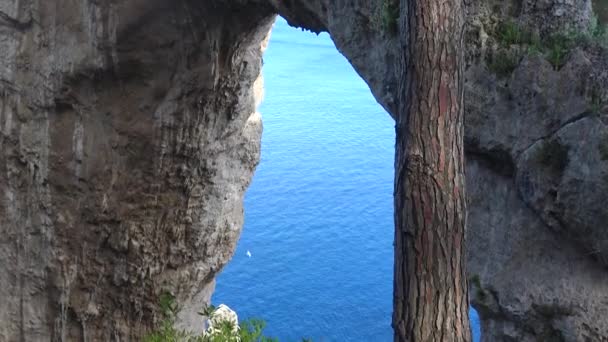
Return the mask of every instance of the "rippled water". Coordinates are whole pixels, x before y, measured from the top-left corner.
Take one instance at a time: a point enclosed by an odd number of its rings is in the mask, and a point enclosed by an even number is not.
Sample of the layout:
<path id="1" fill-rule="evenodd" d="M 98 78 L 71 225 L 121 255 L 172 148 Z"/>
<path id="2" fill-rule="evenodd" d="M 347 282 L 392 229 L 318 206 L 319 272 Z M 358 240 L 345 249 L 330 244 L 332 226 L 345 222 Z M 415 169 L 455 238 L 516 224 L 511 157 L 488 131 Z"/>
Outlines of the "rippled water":
<path id="1" fill-rule="evenodd" d="M 261 317 L 268 322 L 267 332 L 283 341 L 298 341 L 307 336 L 316 341 L 392 341 L 391 316 L 392 312 L 393 218 L 392 190 L 393 186 L 394 126 L 392 119 L 373 98 L 367 86 L 337 50 L 327 34 L 316 35 L 291 28 L 280 18 L 273 31 L 270 45 L 265 55 L 264 69 L 266 97 L 261 109 L 264 120 L 264 133 L 262 141 L 262 159 L 245 200 L 245 226 L 235 256 L 219 277 L 213 303 L 225 303 L 238 312 L 240 317 Z"/>

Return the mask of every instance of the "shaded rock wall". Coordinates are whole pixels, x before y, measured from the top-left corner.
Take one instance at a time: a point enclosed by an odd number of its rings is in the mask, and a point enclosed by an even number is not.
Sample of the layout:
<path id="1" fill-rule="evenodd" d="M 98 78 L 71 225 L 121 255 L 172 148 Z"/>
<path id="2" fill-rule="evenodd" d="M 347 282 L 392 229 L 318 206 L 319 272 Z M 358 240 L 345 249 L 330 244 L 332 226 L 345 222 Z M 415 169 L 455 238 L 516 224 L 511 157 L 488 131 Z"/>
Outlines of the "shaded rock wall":
<path id="1" fill-rule="evenodd" d="M 261 119 L 254 111 L 260 94 L 261 48 L 274 17 L 270 8 L 236 3 L 188 1 L 0 1 L 0 213 L 0 341 L 111 341 L 135 340 L 154 323 L 159 294 L 165 290 L 177 294 L 179 303 L 192 303 L 196 308 L 210 296 L 215 275 L 232 255 L 243 221 L 242 198 L 260 156 Z M 194 311 L 186 305 L 181 316 L 185 322 Z"/>
<path id="2" fill-rule="evenodd" d="M 242 198 L 259 158 L 261 120 L 255 109 L 261 95 L 261 48 L 276 11 L 293 24 L 316 32 L 327 31 L 388 112 L 395 112 L 401 46 L 393 26 L 392 1 L 266 0 L 196 1 L 143 0 L 81 1 L 0 0 L 0 267 L 0 298 L 8 299 L 0 308 L 0 340 L 135 340 L 158 319 L 156 304 L 162 291 L 173 292 L 182 306 L 180 326 L 197 330 L 197 308 L 209 299 L 215 275 L 231 257 L 242 226 Z M 570 340 L 608 340 L 608 299 L 606 225 L 608 214 L 604 202 L 608 178 L 605 115 L 596 108 L 607 101 L 606 52 L 589 47 L 572 51 L 558 70 L 543 57 L 524 54 L 508 75 L 497 75 L 487 63 L 497 51 L 496 26 L 509 17 L 543 37 L 564 28 L 586 29 L 593 11 L 590 0 L 477 0 L 468 2 L 466 120 L 469 197 L 469 262 L 474 303 L 481 313 L 484 341 Z"/>
<path id="3" fill-rule="evenodd" d="M 488 57 L 508 50 L 497 48 L 500 43 L 495 30 L 505 13 L 527 30 L 539 32 L 542 44 L 549 44 L 549 36 L 571 28 L 584 32 L 592 14 L 590 2 L 548 2 L 526 2 L 514 12 L 510 8 L 515 2 L 480 4 L 470 19 L 469 36 L 476 49 L 470 55 L 467 86 L 466 141 L 468 161 L 469 221 L 469 268 L 473 305 L 480 311 L 484 341 L 608 341 L 608 239 L 608 208 L 604 205 L 608 188 L 606 156 L 606 105 L 608 84 L 608 53 L 592 44 L 582 43 L 567 52 L 560 66 L 535 53 L 524 53 L 517 59 L 511 73 L 501 74 L 493 71 Z M 540 14 L 526 12 L 532 3 Z M 519 48 L 511 45 L 510 51 Z"/>

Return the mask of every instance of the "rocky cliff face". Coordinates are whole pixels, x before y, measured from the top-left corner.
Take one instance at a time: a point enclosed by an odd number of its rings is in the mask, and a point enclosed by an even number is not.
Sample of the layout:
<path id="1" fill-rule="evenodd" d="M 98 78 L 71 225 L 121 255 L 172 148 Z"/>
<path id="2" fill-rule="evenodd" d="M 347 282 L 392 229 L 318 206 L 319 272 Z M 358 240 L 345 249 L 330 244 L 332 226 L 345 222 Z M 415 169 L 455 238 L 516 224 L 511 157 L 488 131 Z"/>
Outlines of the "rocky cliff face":
<path id="1" fill-rule="evenodd" d="M 261 95 L 261 48 L 274 18 L 271 9 L 258 6 L 194 1 L 57 1 L 0 1 L 0 194 L 0 323 L 0 341 L 84 341 L 136 340 L 154 321 L 158 296 L 164 291 L 174 292 L 185 306 L 181 318 L 185 322 L 211 294 L 214 276 L 231 257 L 243 220 L 242 198 L 259 158 L 261 120 L 255 109 Z"/>
<path id="2" fill-rule="evenodd" d="M 261 96 L 261 55 L 274 14 L 279 12 L 294 25 L 331 34 L 337 46 L 364 79 L 380 103 L 391 113 L 395 106 L 400 45 L 395 31 L 395 1 L 264 0 L 200 1 L 139 0 L 77 1 L 0 0 L 0 265 L 0 298 L 6 299 L 0 307 L 0 341 L 135 340 L 156 321 L 158 295 L 170 290 L 184 306 L 179 318 L 183 327 L 195 328 L 196 310 L 211 294 L 214 277 L 231 256 L 242 225 L 242 198 L 259 158 L 261 120 L 255 109 Z M 606 52 L 593 46 L 570 49 L 557 61 L 523 51 L 519 41 L 499 47 L 502 39 L 496 28 L 509 17 L 543 38 L 567 27 L 586 31 L 593 11 L 591 1 L 547 0 L 500 1 L 478 0 L 469 3 L 466 135 L 469 193 L 469 261 L 474 304 L 481 312 L 484 338 L 489 341 L 565 340 L 576 341 L 608 339 L 608 207 L 603 205 L 608 187 L 608 132 L 601 108 L 607 97 Z M 511 55 L 509 68 L 497 67 L 498 55 Z"/>
<path id="3" fill-rule="evenodd" d="M 470 55 L 467 89 L 466 136 L 468 166 L 469 216 L 469 267 L 473 305 L 481 312 L 483 337 L 489 341 L 602 341 L 608 339 L 608 209 L 604 204 L 608 185 L 606 107 L 608 76 L 608 53 L 584 40 L 564 50 L 560 59 L 553 54 L 571 33 L 551 41 L 551 37 L 569 27 L 579 34 L 589 27 L 592 3 L 583 1 L 572 2 L 524 1 L 514 13 L 508 2 L 500 5 L 480 4 L 470 17 L 469 37 L 476 48 Z M 544 56 L 529 52 L 517 54 L 508 73 L 496 67 L 497 56 L 511 53 L 523 44 L 506 44 L 494 25 L 505 17 L 510 12 L 526 31 L 541 32 L 541 44 L 548 44 L 551 51 Z"/>

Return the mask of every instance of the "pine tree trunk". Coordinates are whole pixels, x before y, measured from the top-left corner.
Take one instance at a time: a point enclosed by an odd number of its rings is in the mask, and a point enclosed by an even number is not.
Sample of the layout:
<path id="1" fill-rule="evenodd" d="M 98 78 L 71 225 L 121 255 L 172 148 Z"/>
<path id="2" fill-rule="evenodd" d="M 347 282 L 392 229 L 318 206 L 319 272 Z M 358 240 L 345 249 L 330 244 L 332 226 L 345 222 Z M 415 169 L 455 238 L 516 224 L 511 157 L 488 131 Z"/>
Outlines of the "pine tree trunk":
<path id="1" fill-rule="evenodd" d="M 437 341 L 471 341 L 468 313 L 468 293 L 465 262 L 465 226 L 466 212 L 463 147 L 463 45 L 464 3 L 460 0 L 410 0 L 401 2 L 399 31 L 404 53 L 396 131 L 395 212 L 395 257 L 393 326 L 395 333 L 395 341 L 404 342 Z"/>

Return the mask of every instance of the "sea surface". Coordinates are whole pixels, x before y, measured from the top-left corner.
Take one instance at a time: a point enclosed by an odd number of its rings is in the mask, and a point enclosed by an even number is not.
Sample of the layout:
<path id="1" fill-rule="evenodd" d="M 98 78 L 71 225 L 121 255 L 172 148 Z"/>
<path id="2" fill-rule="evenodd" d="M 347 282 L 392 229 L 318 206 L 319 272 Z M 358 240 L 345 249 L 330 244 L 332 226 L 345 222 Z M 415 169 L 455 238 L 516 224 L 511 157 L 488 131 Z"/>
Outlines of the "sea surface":
<path id="1" fill-rule="evenodd" d="M 212 299 L 215 305 L 223 303 L 237 311 L 240 319 L 255 317 L 263 318 L 267 323 L 266 333 L 284 341 L 300 341 L 304 336 L 319 341 L 392 341 L 393 211 L 394 122 L 375 100 L 366 84 L 337 50 L 327 34 L 316 35 L 289 27 L 280 17 L 273 30 L 269 47 L 264 56 L 265 99 L 260 109 L 264 122 L 261 162 L 245 198 L 245 226 L 234 257 L 217 279 L 217 287 Z M 473 326 L 479 325 L 475 314 Z"/>

